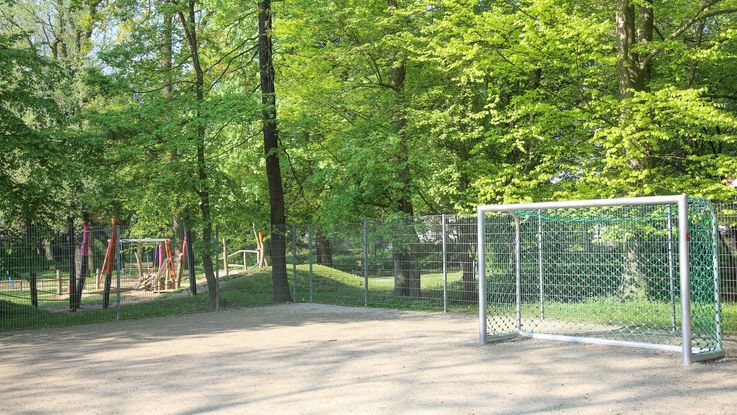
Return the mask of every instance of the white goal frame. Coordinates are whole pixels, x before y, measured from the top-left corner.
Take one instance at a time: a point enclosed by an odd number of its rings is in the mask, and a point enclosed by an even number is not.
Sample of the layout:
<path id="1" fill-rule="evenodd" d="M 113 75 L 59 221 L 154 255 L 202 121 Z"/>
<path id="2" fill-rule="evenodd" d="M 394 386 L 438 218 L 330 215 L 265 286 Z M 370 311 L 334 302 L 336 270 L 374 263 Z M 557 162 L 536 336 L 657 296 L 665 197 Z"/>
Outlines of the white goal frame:
<path id="1" fill-rule="evenodd" d="M 485 243 L 485 213 L 511 213 L 522 210 L 533 210 L 616 206 L 657 205 L 677 205 L 678 215 L 678 231 L 679 279 L 681 294 L 681 346 L 660 344 L 642 343 L 621 340 L 523 332 L 520 328 L 521 285 L 520 280 L 520 230 L 519 219 L 515 216 L 515 252 L 516 257 L 515 274 L 517 314 L 517 333 L 510 336 L 522 335 L 528 337 L 588 343 L 651 348 L 672 351 L 681 351 L 684 365 L 688 365 L 695 361 L 707 360 L 721 357 L 725 354 L 721 351 L 694 354 L 692 350 L 691 307 L 689 280 L 689 245 L 688 240 L 689 224 L 687 195 L 682 195 L 583 200 L 493 205 L 481 205 L 477 207 L 478 235 L 479 339 L 481 344 L 486 344 L 490 340 L 500 340 L 500 338 L 490 339 L 487 335 L 487 325 Z M 717 311 L 717 325 L 720 332 L 719 311 Z M 717 288 L 717 308 L 719 301 L 719 292 Z M 505 339 L 511 335 L 503 335 Z M 715 267 L 715 273 L 719 267 Z"/>

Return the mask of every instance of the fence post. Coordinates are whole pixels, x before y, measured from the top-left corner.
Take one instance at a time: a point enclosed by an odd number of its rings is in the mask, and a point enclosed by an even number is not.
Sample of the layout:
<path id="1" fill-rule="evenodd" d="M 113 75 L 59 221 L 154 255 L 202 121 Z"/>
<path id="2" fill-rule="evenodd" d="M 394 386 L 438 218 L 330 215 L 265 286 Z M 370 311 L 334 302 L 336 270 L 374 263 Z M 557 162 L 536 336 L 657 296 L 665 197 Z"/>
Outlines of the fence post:
<path id="1" fill-rule="evenodd" d="M 313 243 L 312 238 L 312 228 L 309 224 L 307 228 L 308 236 L 308 240 L 309 274 L 309 302 L 313 302 L 313 258 L 312 247 Z"/>
<path id="2" fill-rule="evenodd" d="M 541 213 L 539 209 L 537 212 L 538 220 L 538 261 L 539 283 L 539 298 L 540 318 L 544 319 L 545 304 L 544 303 L 544 280 L 543 257 L 543 233 Z"/>
<path id="3" fill-rule="evenodd" d="M 58 268 L 55 270 L 57 285 L 57 295 L 61 295 L 62 293 L 62 287 L 61 272 Z"/>
<path id="4" fill-rule="evenodd" d="M 720 245 L 718 245 L 719 239 L 718 226 L 715 208 L 713 204 L 710 204 L 710 208 L 712 217 L 712 252 L 714 284 L 716 331 L 717 340 L 720 348 L 723 348 L 722 343 L 722 332 L 721 309 L 721 298 L 720 283 L 718 250 Z"/>
<path id="5" fill-rule="evenodd" d="M 447 285 L 447 259 L 446 236 L 446 215 L 442 213 L 441 220 L 442 248 L 442 261 L 443 283 L 443 312 L 447 314 L 447 292 L 448 294 Z"/>
<path id="6" fill-rule="evenodd" d="M 30 273 L 30 290 L 31 302 L 32 306 L 37 307 L 38 307 L 38 302 L 37 279 L 36 272 L 32 271 Z"/>
<path id="7" fill-rule="evenodd" d="M 226 238 L 223 238 L 222 241 L 223 264 L 224 268 L 225 274 L 227 276 L 229 275 L 229 271 L 228 256 L 227 243 Z M 245 265 L 244 267 L 244 272 L 245 270 Z"/>
<path id="8" fill-rule="evenodd" d="M 514 214 L 515 226 L 515 264 L 516 308 L 516 326 L 517 332 L 521 332 L 521 263 L 520 265 L 521 257 L 521 246 L 520 223 L 520 217 Z"/>
<path id="9" fill-rule="evenodd" d="M 116 320 L 120 320 L 121 308 L 121 266 L 122 268 L 121 259 L 121 250 L 122 246 L 121 237 L 121 226 L 116 224 L 116 232 L 117 236 L 116 241 Z"/>
<path id="10" fill-rule="evenodd" d="M 690 289 L 689 266 L 688 261 L 689 257 L 688 230 L 688 200 L 686 195 L 681 195 L 678 205 L 678 216 L 679 262 L 681 298 L 681 317 L 682 347 L 683 361 L 684 365 L 689 365 L 692 360 L 691 314 L 690 299 Z"/>
<path id="11" fill-rule="evenodd" d="M 484 232 L 485 228 L 484 212 L 477 208 L 477 246 L 478 268 L 478 280 L 479 296 L 478 300 L 479 306 L 479 339 L 481 344 L 486 344 L 486 334 L 487 330 L 486 323 L 486 294 L 484 246 L 485 240 L 485 236 Z"/>
<path id="12" fill-rule="evenodd" d="M 214 242 L 215 244 L 216 257 L 215 266 L 215 277 L 216 281 L 215 287 L 216 311 L 219 311 L 220 296 L 219 295 L 220 288 L 219 281 L 219 271 L 220 267 L 219 260 L 220 255 L 219 242 L 218 244 L 219 238 L 219 232 L 220 226 L 216 223 L 215 232 L 216 233 Z M 224 245 L 225 243 L 224 239 L 223 241 Z"/>
<path id="13" fill-rule="evenodd" d="M 363 239 L 364 273 L 364 306 L 367 307 L 368 303 L 368 220 L 364 218 L 363 225 Z"/>
<path id="14" fill-rule="evenodd" d="M 296 256 L 296 225 L 293 224 L 291 227 L 292 239 L 292 254 L 293 276 L 293 291 L 294 299 L 293 299 L 296 304 L 297 300 L 297 279 Z"/>

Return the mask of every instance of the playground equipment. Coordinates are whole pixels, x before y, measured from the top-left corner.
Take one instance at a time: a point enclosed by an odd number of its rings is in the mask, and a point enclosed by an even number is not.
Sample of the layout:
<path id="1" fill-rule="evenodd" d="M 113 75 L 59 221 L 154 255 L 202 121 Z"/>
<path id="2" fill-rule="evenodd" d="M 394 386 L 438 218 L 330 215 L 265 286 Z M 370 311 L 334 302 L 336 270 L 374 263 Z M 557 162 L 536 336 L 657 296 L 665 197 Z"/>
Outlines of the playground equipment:
<path id="1" fill-rule="evenodd" d="M 252 224 L 252 227 L 257 246 L 255 250 L 242 249 L 228 254 L 227 240 L 223 237 L 223 253 L 221 260 L 223 261 L 225 274 L 229 276 L 229 269 L 232 267 L 239 267 L 244 270 L 248 270 L 247 254 L 256 254 L 256 262 L 249 268 L 253 269 L 260 268 L 266 268 L 268 265 L 265 256 L 265 248 L 263 234 L 261 231 L 256 232 L 255 224 Z M 229 257 L 239 256 L 242 257 L 242 264 L 232 263 L 229 262 Z"/>
<path id="2" fill-rule="evenodd" d="M 186 241 L 182 245 L 182 252 L 174 258 L 172 252 L 169 238 L 145 238 L 141 239 L 122 239 L 120 244 L 135 244 L 136 249 L 132 251 L 135 259 L 138 280 L 133 290 L 144 290 L 158 292 L 177 289 L 181 286 L 182 270 L 182 261 L 186 251 Z M 152 261 L 144 260 L 143 255 L 143 244 L 156 244 L 153 250 L 153 257 Z"/>

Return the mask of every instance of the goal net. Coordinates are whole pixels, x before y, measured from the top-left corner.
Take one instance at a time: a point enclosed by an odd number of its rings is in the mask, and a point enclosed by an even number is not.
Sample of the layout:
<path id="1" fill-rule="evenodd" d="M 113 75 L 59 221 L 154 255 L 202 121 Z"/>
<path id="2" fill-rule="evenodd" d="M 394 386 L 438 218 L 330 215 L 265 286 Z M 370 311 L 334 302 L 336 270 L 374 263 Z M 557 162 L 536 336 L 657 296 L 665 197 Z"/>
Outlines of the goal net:
<path id="1" fill-rule="evenodd" d="M 478 207 L 479 245 L 480 335 L 482 343 L 520 335 L 539 338 L 651 348 L 681 352 L 685 363 L 722 356 L 718 275 L 717 232 L 713 207 L 707 200 L 682 196 L 655 197 L 483 206 Z"/>

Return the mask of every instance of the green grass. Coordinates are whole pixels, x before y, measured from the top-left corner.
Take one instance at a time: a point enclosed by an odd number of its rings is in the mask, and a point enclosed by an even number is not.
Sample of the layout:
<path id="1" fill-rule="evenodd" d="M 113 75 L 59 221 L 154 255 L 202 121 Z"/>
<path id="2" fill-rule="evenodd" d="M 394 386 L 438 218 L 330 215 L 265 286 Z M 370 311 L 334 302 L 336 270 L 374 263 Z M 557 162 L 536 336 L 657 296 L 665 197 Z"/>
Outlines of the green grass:
<path id="1" fill-rule="evenodd" d="M 604 316 L 613 320 L 663 325 L 670 324 L 670 303 L 643 302 L 639 304 L 624 304 L 615 300 L 601 299 L 594 301 L 571 303 L 551 302 L 546 305 L 546 314 L 549 318 L 572 319 L 598 321 Z M 76 312 L 54 312 L 29 306 L 28 299 L 8 301 L 0 297 L 0 331 L 19 329 L 70 325 L 115 320 L 114 302 L 107 311 L 100 308 L 83 309 Z M 368 305 L 372 307 L 440 311 L 443 306 L 442 292 L 443 278 L 441 273 L 422 274 L 422 298 L 399 297 L 393 294 L 393 278 L 369 278 Z M 364 306 L 364 281 L 363 277 L 316 264 L 313 268 L 312 287 L 312 302 L 353 306 Z M 246 275 L 239 275 L 223 278 L 221 282 L 220 304 L 222 308 L 239 308 L 272 304 L 271 273 L 269 269 Z M 167 292 L 148 301 L 121 305 L 121 319 L 130 319 L 211 311 L 207 294 L 193 296 Z M 448 276 L 449 294 L 448 309 L 455 312 L 477 312 L 477 305 L 466 303 L 460 295 L 461 286 L 461 272 L 450 272 Z M 309 277 L 308 266 L 300 264 L 297 268 L 297 301 L 309 301 Z M 725 333 L 737 333 L 737 303 L 723 304 L 723 325 Z M 525 304 L 522 312 L 533 317 L 538 309 L 536 304 Z M 290 287 L 293 280 L 292 268 L 288 268 Z M 633 318 L 631 305 L 636 306 L 639 311 Z M 99 298 L 93 296 L 88 303 L 99 302 Z M 62 307 L 68 305 L 67 301 L 58 301 Z M 42 302 L 41 306 L 48 306 L 49 302 Z"/>
<path id="2" fill-rule="evenodd" d="M 97 308 L 91 309 L 82 309 L 75 312 L 61 311 L 53 312 L 43 308 L 39 309 L 26 304 L 18 304 L 0 300 L 0 331 L 10 330 L 73 325 L 114 320 L 116 316 L 115 304 L 113 301 L 108 309 Z M 121 305 L 121 319 L 129 319 L 158 316 L 164 316 L 206 311 L 210 310 L 206 294 L 193 297 L 187 296 L 172 298 L 164 296 L 145 302 Z"/>

